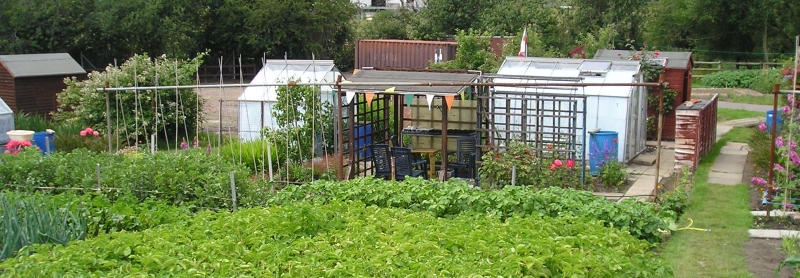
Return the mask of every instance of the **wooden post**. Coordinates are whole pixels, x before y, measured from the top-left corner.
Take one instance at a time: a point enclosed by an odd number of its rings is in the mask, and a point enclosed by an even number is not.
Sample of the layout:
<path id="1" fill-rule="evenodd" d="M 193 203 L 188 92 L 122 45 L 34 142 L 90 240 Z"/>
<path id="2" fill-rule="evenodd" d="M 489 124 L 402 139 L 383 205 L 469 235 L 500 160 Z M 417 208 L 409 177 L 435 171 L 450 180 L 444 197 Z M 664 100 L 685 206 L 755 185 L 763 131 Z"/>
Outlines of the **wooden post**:
<path id="1" fill-rule="evenodd" d="M 663 73 L 659 75 L 659 80 L 660 86 L 658 87 L 660 91 L 659 102 L 659 107 L 657 111 L 658 115 L 657 136 L 657 150 L 656 154 L 655 177 L 654 195 L 653 197 L 655 202 L 658 198 L 658 188 L 660 176 L 660 165 L 661 163 L 660 158 L 661 158 L 663 122 L 663 112 L 664 108 L 663 108 L 665 80 L 665 76 Z"/>
<path id="2" fill-rule="evenodd" d="M 771 132 L 770 153 L 770 158 L 768 168 L 768 181 L 766 190 L 767 194 L 766 198 L 769 203 L 767 204 L 766 209 L 766 214 L 767 220 L 770 220 L 770 214 L 772 207 L 771 203 L 772 201 L 772 192 L 774 188 L 774 175 L 775 153 L 775 144 L 777 129 L 777 110 L 778 96 L 780 88 L 780 84 L 774 84 L 773 91 L 773 108 Z"/>

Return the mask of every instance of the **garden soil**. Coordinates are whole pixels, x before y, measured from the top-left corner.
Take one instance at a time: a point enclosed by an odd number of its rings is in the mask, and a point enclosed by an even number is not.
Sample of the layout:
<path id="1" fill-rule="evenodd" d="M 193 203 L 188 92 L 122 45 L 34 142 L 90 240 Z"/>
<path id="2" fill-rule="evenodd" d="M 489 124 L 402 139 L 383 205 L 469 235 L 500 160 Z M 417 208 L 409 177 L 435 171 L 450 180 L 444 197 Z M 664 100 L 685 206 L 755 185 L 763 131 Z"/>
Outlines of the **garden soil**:
<path id="1" fill-rule="evenodd" d="M 787 278 L 793 277 L 794 271 L 788 268 L 783 268 L 777 277 L 775 275 L 775 271 L 785 256 L 780 249 L 782 244 L 780 239 L 750 239 L 749 241 L 744 243 L 744 248 L 747 266 L 749 270 L 755 277 L 762 278 L 770 278 L 774 277 Z"/>

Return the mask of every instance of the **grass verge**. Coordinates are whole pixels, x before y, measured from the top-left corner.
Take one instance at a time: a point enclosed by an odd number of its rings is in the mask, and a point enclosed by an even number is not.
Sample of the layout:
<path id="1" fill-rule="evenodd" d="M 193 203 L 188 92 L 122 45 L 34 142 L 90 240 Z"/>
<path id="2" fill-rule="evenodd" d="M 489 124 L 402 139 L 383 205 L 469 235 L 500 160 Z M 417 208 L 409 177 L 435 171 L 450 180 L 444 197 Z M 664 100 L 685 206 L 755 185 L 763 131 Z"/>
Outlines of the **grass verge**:
<path id="1" fill-rule="evenodd" d="M 740 109 L 736 109 L 718 108 L 717 117 L 717 121 L 720 122 L 739 119 L 759 117 L 766 117 L 765 113 L 745 110 Z"/>
<path id="2" fill-rule="evenodd" d="M 728 102 L 737 103 L 753 104 L 764 105 L 773 105 L 774 96 L 765 94 L 761 95 L 752 95 L 742 94 L 728 93 L 727 95 L 720 99 Z M 783 105 L 783 104 L 779 102 L 779 107 Z"/>
<path id="3" fill-rule="evenodd" d="M 747 268 L 743 244 L 749 239 L 748 230 L 752 222 L 752 217 L 749 211 L 748 202 L 748 187 L 744 184 L 733 186 L 709 184 L 708 178 L 713 162 L 720 153 L 721 148 L 728 142 L 746 140 L 747 130 L 743 128 L 736 128 L 724 135 L 711 152 L 700 164 L 695 174 L 695 182 L 692 193 L 691 202 L 677 227 L 686 227 L 692 218 L 694 228 L 712 229 L 710 233 L 694 230 L 683 230 L 675 232 L 673 236 L 667 243 L 663 250 L 662 255 L 674 270 L 676 277 L 753 277 Z"/>

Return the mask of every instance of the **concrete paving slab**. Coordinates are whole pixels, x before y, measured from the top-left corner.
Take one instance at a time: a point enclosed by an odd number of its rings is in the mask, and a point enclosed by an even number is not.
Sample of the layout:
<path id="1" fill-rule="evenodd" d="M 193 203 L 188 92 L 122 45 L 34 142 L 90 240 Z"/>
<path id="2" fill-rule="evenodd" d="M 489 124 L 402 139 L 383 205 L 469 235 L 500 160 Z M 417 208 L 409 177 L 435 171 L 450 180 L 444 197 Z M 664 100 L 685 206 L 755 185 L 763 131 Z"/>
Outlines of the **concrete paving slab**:
<path id="1" fill-rule="evenodd" d="M 720 154 L 737 155 L 746 156 L 749 152 L 749 148 L 746 147 L 748 146 L 730 145 L 731 144 L 724 146 L 721 148 Z"/>
<path id="2" fill-rule="evenodd" d="M 720 154 L 713 163 L 712 168 L 712 172 L 731 173 L 737 173 L 741 174 L 743 172 L 744 166 L 746 162 L 746 156 L 739 155 L 725 154 Z"/>
<path id="3" fill-rule="evenodd" d="M 709 175 L 708 183 L 712 184 L 729 185 L 736 185 L 742 183 L 742 173 L 734 174 L 735 173 L 730 173 L 711 172 Z"/>
<path id="4" fill-rule="evenodd" d="M 641 154 L 634 158 L 632 162 L 631 163 L 636 165 L 640 165 L 649 166 L 655 165 L 656 161 L 657 158 L 655 154 Z"/>
<path id="5" fill-rule="evenodd" d="M 780 239 L 784 237 L 791 237 L 800 235 L 800 231 L 786 230 L 776 230 L 754 229 L 749 229 L 748 232 L 751 238 L 761 238 Z"/>
<path id="6" fill-rule="evenodd" d="M 786 212 L 779 210 L 773 210 L 769 212 L 771 216 L 786 216 Z M 754 216 L 766 216 L 766 211 L 751 211 L 751 214 Z"/>
<path id="7" fill-rule="evenodd" d="M 644 196 L 624 196 L 626 197 L 622 197 L 618 200 L 621 201 L 627 199 L 635 199 L 642 202 L 646 202 L 650 201 L 650 197 Z"/>

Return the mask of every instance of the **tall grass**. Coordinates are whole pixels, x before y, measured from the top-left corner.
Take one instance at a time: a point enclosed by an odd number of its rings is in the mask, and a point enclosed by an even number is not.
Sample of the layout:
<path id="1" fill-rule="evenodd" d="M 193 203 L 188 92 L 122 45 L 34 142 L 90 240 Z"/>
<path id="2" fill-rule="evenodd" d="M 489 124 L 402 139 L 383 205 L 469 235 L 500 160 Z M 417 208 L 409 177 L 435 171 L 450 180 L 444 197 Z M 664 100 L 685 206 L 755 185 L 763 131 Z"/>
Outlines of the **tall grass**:
<path id="1" fill-rule="evenodd" d="M 23 247 L 34 244 L 59 244 L 64 245 L 73 240 L 81 240 L 85 238 L 87 233 L 87 220 L 80 215 L 56 205 L 52 197 L 41 195 L 20 196 L 15 194 L 5 193 L 0 193 L 0 207 L 2 215 L 0 226 L 2 250 L 0 252 L 0 261 L 14 256 Z"/>
<path id="2" fill-rule="evenodd" d="M 15 129 L 20 130 L 43 131 L 48 128 L 48 122 L 46 118 L 42 116 L 37 114 L 33 114 L 22 112 L 14 114 Z"/>

